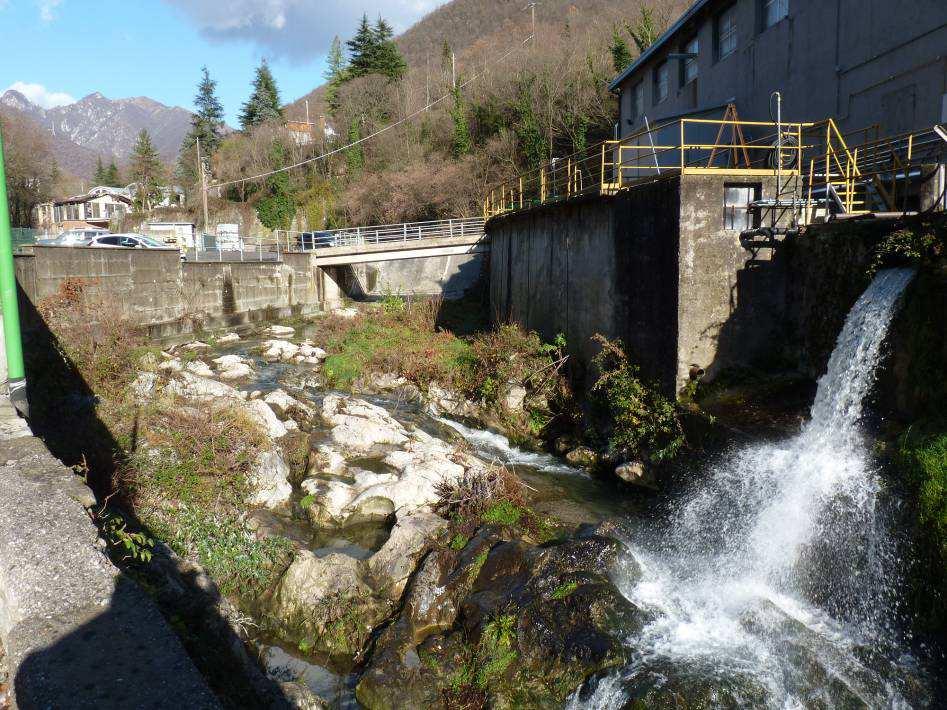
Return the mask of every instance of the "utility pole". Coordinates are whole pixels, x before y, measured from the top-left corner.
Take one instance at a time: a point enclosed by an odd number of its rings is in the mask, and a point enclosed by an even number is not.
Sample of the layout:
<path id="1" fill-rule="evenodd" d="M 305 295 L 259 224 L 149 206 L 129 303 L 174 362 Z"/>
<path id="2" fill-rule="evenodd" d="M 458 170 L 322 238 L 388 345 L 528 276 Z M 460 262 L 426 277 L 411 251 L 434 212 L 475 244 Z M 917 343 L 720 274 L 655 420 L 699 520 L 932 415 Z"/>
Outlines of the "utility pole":
<path id="1" fill-rule="evenodd" d="M 534 1 L 529 3 L 525 9 L 531 9 L 531 31 L 530 40 L 531 44 L 535 44 L 536 22 L 536 8 L 537 2 Z"/>
<path id="2" fill-rule="evenodd" d="M 201 154 L 200 141 L 199 137 L 196 138 L 197 154 L 197 166 L 201 176 L 201 187 L 204 225 L 203 226 L 205 234 L 209 228 L 208 206 L 208 202 L 206 178 L 206 174 L 202 160 Z"/>
<path id="3" fill-rule="evenodd" d="M 455 54 L 452 50 L 451 55 L 451 61 L 452 83 L 452 88 L 456 91 L 456 73 L 455 58 Z"/>
<path id="4" fill-rule="evenodd" d="M 309 100 L 307 98 L 305 101 L 306 118 L 307 130 L 309 130 L 310 126 Z"/>

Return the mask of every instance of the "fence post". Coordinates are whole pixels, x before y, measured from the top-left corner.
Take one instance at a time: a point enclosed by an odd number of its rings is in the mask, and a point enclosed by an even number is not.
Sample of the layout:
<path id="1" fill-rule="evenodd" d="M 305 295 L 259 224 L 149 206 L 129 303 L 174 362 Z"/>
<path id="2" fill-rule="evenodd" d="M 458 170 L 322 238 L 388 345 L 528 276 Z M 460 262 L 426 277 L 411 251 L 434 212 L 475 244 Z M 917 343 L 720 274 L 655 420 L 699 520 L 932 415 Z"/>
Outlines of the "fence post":
<path id="1" fill-rule="evenodd" d="M 403 223 L 403 241 L 406 242 L 407 238 L 407 223 Z"/>

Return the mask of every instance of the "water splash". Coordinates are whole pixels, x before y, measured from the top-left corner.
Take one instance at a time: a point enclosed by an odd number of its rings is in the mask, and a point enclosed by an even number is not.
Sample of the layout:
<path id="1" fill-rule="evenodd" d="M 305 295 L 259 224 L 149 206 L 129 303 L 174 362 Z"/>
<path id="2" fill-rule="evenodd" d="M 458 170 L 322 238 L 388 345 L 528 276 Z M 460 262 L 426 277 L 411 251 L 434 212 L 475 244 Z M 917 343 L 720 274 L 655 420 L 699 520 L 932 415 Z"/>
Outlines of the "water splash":
<path id="1" fill-rule="evenodd" d="M 488 461 L 494 461 L 515 466 L 528 466 L 547 473 L 563 473 L 585 475 L 584 471 L 564 464 L 561 460 L 549 454 L 524 451 L 512 445 L 507 437 L 491 431 L 471 428 L 456 421 L 440 417 L 433 417 L 438 421 L 450 427 L 462 435 L 473 447 L 478 456 Z"/>
<path id="2" fill-rule="evenodd" d="M 711 470 L 698 489 L 677 507 L 671 525 L 628 542 L 630 557 L 616 575 L 616 582 L 629 600 L 654 613 L 654 620 L 629 642 L 634 660 L 622 673 L 601 681 L 590 697 L 573 699 L 573 707 L 618 708 L 641 689 L 669 682 L 668 671 L 739 680 L 736 685 L 750 693 L 741 703 L 781 708 L 837 705 L 905 706 L 898 689 L 899 671 L 881 649 L 895 645 L 887 620 L 895 603 L 893 549 L 877 513 L 880 481 L 868 455 L 860 426 L 863 404 L 874 382 L 883 342 L 900 295 L 914 274 L 910 269 L 892 269 L 880 272 L 849 313 L 817 392 L 810 420 L 798 435 L 784 442 L 756 444 L 737 451 Z"/>

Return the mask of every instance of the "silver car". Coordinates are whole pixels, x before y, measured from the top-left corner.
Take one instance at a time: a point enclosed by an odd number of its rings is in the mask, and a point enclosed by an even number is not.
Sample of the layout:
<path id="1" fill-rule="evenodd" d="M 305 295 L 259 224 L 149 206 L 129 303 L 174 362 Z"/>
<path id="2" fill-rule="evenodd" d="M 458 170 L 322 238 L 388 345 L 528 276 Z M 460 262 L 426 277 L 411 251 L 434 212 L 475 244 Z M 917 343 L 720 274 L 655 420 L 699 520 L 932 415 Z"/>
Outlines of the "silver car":
<path id="1" fill-rule="evenodd" d="M 166 244 L 143 235 L 132 233 L 122 233 L 120 234 L 107 234 L 96 237 L 87 241 L 84 245 L 91 247 L 116 247 L 150 249 L 166 249 L 173 248 Z"/>

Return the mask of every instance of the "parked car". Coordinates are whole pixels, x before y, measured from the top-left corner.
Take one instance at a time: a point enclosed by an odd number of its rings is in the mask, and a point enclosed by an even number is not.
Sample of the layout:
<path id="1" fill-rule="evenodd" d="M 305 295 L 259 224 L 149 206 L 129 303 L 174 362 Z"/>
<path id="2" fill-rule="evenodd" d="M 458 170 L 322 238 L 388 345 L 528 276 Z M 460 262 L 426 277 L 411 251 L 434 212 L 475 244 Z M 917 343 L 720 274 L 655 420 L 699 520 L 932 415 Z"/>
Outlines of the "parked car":
<path id="1" fill-rule="evenodd" d="M 123 234 L 109 234 L 98 236 L 87 241 L 84 246 L 95 247 L 117 247 L 151 249 L 168 249 L 173 247 L 144 235 L 129 233 Z"/>
<path id="2" fill-rule="evenodd" d="M 109 230 L 105 229 L 87 228 L 89 229 L 78 229 L 66 230 L 55 237 L 51 239 L 47 239 L 37 240 L 37 244 L 42 245 L 69 246 L 77 246 L 84 245 L 90 241 L 105 235 L 110 234 Z"/>
<path id="3" fill-rule="evenodd" d="M 332 233 L 325 231 L 311 231 L 300 233 L 297 239 L 297 245 L 302 251 L 320 248 L 325 248 L 335 246 L 335 238 Z"/>

